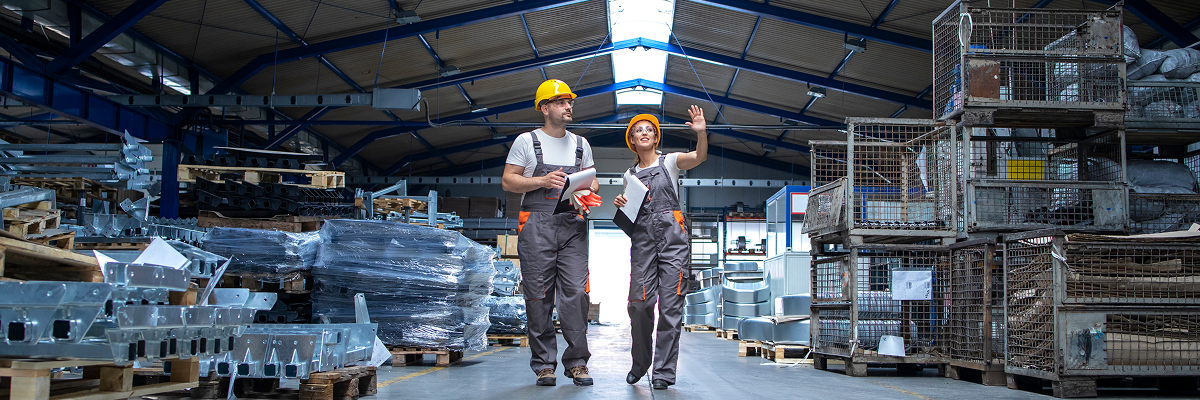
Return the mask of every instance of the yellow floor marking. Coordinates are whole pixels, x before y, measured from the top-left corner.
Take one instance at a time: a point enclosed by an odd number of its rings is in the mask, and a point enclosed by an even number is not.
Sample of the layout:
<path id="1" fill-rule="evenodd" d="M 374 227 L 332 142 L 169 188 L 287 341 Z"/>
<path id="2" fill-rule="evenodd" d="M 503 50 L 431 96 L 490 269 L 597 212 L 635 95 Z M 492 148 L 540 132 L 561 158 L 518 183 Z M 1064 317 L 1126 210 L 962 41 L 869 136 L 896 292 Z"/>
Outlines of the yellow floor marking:
<path id="1" fill-rule="evenodd" d="M 932 400 L 931 398 L 924 396 L 914 392 L 909 391 L 893 386 L 879 383 L 875 382 L 870 382 L 876 385 L 896 390 L 904 394 L 913 396 L 923 400 Z"/>
<path id="2" fill-rule="evenodd" d="M 448 367 L 436 367 L 417 372 L 391 379 L 377 385 L 377 388 L 382 388 L 392 384 L 441 370 Z M 501 348 L 481 353 L 462 359 L 464 361 L 470 360 L 487 355 L 501 351 L 506 350 L 508 347 Z"/>

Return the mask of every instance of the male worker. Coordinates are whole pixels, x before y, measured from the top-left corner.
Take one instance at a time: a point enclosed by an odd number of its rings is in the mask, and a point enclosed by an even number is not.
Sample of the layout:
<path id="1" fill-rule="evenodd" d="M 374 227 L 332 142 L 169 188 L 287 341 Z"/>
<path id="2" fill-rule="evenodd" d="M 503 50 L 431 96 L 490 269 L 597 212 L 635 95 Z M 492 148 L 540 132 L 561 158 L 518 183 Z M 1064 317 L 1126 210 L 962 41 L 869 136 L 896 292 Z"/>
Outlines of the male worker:
<path id="1" fill-rule="evenodd" d="M 590 355 L 587 344 L 587 314 L 589 305 L 587 221 L 581 212 L 553 214 L 569 174 L 594 167 L 592 152 L 587 140 L 566 130 L 566 124 L 572 122 L 573 103 L 576 96 L 564 81 L 552 79 L 542 83 L 535 93 L 535 107 L 544 117 L 544 127 L 520 135 L 511 147 L 502 176 L 502 186 L 505 191 L 523 194 L 518 230 L 518 251 L 521 263 L 522 285 L 526 302 L 528 335 L 532 357 L 530 364 L 537 377 L 536 385 L 554 387 L 557 352 L 556 334 L 551 318 L 557 295 L 558 314 L 563 336 L 568 346 L 562 356 L 565 377 L 572 378 L 575 385 L 593 385 L 586 365 Z M 588 188 L 593 194 L 599 187 L 594 179 Z"/>

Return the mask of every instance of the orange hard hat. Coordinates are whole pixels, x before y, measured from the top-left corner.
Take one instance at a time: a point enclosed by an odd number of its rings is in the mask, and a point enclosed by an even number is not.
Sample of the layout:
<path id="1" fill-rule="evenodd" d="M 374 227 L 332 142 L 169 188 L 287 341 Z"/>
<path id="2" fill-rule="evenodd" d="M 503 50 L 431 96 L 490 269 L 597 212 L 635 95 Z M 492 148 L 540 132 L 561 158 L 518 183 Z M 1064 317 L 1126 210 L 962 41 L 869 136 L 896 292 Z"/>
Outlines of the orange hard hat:
<path id="1" fill-rule="evenodd" d="M 631 141 L 631 132 L 635 124 L 641 121 L 648 121 L 652 123 L 658 138 L 658 142 L 661 143 L 661 133 L 659 120 L 654 115 L 648 114 L 640 114 L 633 117 L 627 126 L 626 137 L 626 143 L 630 150 L 636 152 Z"/>

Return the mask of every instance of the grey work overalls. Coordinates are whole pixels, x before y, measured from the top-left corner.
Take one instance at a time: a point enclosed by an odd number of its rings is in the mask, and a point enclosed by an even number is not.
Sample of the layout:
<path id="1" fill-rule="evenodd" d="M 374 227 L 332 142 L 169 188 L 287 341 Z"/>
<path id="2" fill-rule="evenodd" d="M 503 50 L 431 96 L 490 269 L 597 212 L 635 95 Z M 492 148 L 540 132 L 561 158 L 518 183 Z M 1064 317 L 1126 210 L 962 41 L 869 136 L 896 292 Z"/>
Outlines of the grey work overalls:
<path id="1" fill-rule="evenodd" d="M 530 365 L 534 372 L 547 368 L 556 369 L 557 342 L 552 316 L 557 294 L 558 315 L 563 336 L 568 346 L 561 357 L 564 369 L 586 365 L 590 355 L 587 343 L 587 314 L 589 306 L 589 288 L 587 223 L 581 214 L 573 212 L 553 214 L 562 189 L 539 188 L 525 194 L 521 206 L 518 234 L 518 252 L 521 263 L 522 286 L 526 302 L 528 336 L 532 355 Z M 537 163 L 533 176 L 539 177 L 561 168 L 564 173 L 570 174 L 582 170 L 583 138 L 577 138 L 574 165 L 565 166 L 544 164 L 542 146 L 535 132 L 530 132 Z"/>
<path id="2" fill-rule="evenodd" d="M 687 231 L 684 226 L 678 198 L 669 174 L 664 167 L 665 159 L 665 155 L 658 158 L 658 165 L 635 172 L 632 167 L 629 172 L 648 186 L 648 199 L 643 203 L 631 236 L 631 278 L 627 310 L 631 320 L 632 352 L 633 364 L 632 373 L 640 377 L 653 365 L 652 379 L 662 379 L 671 384 L 675 384 L 679 341 L 686 289 L 682 286 L 689 277 L 690 244 Z M 656 302 L 658 306 L 658 325 L 654 327 Z"/>

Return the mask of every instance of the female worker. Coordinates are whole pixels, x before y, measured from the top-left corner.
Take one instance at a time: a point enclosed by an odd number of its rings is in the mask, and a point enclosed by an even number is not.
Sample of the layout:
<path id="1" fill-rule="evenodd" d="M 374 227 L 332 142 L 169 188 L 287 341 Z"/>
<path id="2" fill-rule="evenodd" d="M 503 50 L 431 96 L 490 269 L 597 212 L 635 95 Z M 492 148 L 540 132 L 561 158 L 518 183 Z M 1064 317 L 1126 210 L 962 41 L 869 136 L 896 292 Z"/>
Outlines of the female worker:
<path id="1" fill-rule="evenodd" d="M 690 170 L 707 159 L 707 140 L 706 125 L 702 109 L 693 104 L 688 111 L 692 121 L 687 123 L 697 134 L 696 151 L 659 155 L 657 149 L 662 137 L 657 118 L 649 114 L 636 115 L 627 126 L 626 138 L 628 147 L 637 154 L 637 163 L 625 173 L 626 178 L 635 177 L 647 186 L 648 192 L 637 215 L 635 227 L 631 233 L 631 279 L 627 310 L 631 319 L 632 352 L 633 366 L 627 376 L 627 384 L 636 384 L 653 365 L 652 385 L 655 390 L 662 390 L 675 383 L 679 339 L 684 306 L 685 282 L 689 277 L 690 250 L 688 233 L 683 221 L 677 186 L 680 170 Z M 613 202 L 620 209 L 630 200 L 619 194 Z M 658 306 L 658 326 L 654 327 L 656 302 Z M 650 336 L 656 332 L 656 341 Z"/>

